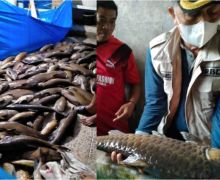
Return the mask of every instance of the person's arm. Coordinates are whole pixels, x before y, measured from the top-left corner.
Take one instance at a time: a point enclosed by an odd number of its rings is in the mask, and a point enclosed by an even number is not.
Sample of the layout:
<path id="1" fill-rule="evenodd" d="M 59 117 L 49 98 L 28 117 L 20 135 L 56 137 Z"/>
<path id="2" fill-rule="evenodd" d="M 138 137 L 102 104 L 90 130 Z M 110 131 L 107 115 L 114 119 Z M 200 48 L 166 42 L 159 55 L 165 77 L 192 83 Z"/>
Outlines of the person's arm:
<path id="1" fill-rule="evenodd" d="M 112 120 L 114 121 L 123 120 L 127 120 L 132 114 L 134 110 L 136 103 L 137 103 L 140 96 L 140 84 L 135 84 L 131 86 L 131 95 L 127 103 L 123 104 L 117 112 L 115 113 L 116 117 L 116 118 Z"/>
<path id="2" fill-rule="evenodd" d="M 211 146 L 214 148 L 218 148 L 219 150 L 220 146 L 220 97 L 217 97 L 216 102 L 216 104 L 212 119 L 212 123 L 211 136 Z"/>
<path id="3" fill-rule="evenodd" d="M 129 100 L 128 98 L 128 103 L 133 103 L 131 104 L 136 105 L 138 101 L 140 96 L 141 88 L 140 84 L 133 84 L 135 85 L 131 85 L 131 94 Z"/>
<path id="4" fill-rule="evenodd" d="M 96 113 L 96 94 L 94 94 L 92 99 L 89 105 L 86 106 L 86 109 L 89 113 L 94 114 Z"/>
<path id="5" fill-rule="evenodd" d="M 139 99 L 140 95 L 141 88 L 140 85 L 140 79 L 139 72 L 137 68 L 134 55 L 131 53 L 130 57 L 129 57 L 127 66 L 125 71 L 124 74 L 125 79 L 125 83 L 130 85 L 130 94 L 128 99 L 126 103 L 122 105 L 119 109 L 115 114 L 116 118 L 112 120 L 114 121 L 123 120 L 126 120 L 130 118 L 134 110 L 135 106 Z"/>
<path id="6" fill-rule="evenodd" d="M 150 133 L 153 131 L 151 130 L 156 130 L 163 116 L 167 111 L 167 96 L 164 91 L 163 82 L 162 78 L 158 75 L 154 69 L 152 62 L 150 51 L 150 49 L 148 49 L 145 70 L 145 103 L 144 110 L 137 129 L 136 130 L 135 134 L 141 134 Z"/>
<path id="7" fill-rule="evenodd" d="M 88 116 L 91 116 L 95 114 L 96 112 L 96 94 L 94 94 L 90 103 L 87 105 L 78 106 L 76 107 L 77 113 Z"/>

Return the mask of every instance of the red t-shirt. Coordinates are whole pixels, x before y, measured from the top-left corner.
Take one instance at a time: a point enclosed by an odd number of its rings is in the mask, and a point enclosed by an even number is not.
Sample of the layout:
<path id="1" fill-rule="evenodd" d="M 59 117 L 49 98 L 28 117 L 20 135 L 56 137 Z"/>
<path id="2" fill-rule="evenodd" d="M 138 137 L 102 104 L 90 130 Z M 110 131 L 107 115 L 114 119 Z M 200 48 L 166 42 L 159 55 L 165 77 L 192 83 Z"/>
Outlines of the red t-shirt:
<path id="1" fill-rule="evenodd" d="M 96 123 L 97 127 L 97 135 L 107 135 L 109 130 L 117 129 L 123 132 L 127 133 L 129 132 L 128 121 L 119 121 L 113 122 L 114 117 L 115 119 L 115 114 L 119 109 L 125 102 L 125 83 L 132 84 L 139 84 L 140 80 L 139 74 L 136 66 L 135 59 L 133 53 L 131 53 L 129 58 L 127 61 L 123 61 L 124 65 L 120 65 L 116 64 L 108 59 L 123 43 L 117 39 L 113 36 L 111 36 L 108 41 L 102 44 L 98 45 L 96 50 L 97 56 L 97 86 L 96 95 L 97 119 Z"/>

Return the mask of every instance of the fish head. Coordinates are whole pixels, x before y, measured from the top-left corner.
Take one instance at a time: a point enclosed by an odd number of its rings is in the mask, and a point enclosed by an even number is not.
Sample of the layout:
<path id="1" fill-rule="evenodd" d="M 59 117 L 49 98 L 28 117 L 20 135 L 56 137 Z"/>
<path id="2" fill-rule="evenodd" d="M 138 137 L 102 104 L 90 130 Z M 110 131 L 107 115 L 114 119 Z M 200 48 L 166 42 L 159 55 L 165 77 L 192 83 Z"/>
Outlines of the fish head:
<path id="1" fill-rule="evenodd" d="M 48 162 L 41 167 L 40 170 L 41 175 L 46 179 L 61 179 L 61 178 L 65 179 L 65 174 L 62 169 L 58 162 L 52 161 L 50 162 Z"/>

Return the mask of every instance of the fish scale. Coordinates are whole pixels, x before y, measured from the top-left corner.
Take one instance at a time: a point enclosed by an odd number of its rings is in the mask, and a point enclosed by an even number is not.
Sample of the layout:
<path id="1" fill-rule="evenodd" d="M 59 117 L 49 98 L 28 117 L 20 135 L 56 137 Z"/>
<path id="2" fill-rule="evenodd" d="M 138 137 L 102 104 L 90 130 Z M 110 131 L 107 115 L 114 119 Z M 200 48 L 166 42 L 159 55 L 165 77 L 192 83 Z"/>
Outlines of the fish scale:
<path id="1" fill-rule="evenodd" d="M 204 146 L 200 146 L 194 143 L 186 143 L 186 142 L 164 137 L 161 137 L 153 135 L 141 135 L 127 134 L 123 135 L 119 135 L 103 136 L 97 136 L 97 149 L 102 150 L 108 152 L 116 151 L 122 153 L 126 157 L 132 155 L 136 155 L 138 159 L 144 161 L 146 164 L 145 170 L 149 173 L 157 177 L 162 178 L 220 178 L 220 161 L 212 161 L 207 158 L 206 153 L 211 148 Z"/>

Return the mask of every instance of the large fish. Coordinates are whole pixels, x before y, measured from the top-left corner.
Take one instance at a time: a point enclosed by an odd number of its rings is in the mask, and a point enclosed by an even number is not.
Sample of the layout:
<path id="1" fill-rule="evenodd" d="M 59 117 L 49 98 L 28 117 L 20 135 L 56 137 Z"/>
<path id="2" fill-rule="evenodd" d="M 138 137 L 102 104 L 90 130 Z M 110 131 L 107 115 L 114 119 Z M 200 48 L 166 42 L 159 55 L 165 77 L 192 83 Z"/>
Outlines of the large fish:
<path id="1" fill-rule="evenodd" d="M 32 101 L 32 104 L 39 104 L 44 105 L 48 103 L 50 103 L 57 100 L 60 96 L 59 94 L 54 94 L 41 98 L 37 98 Z"/>
<path id="2" fill-rule="evenodd" d="M 63 113 L 57 111 L 57 113 L 56 110 L 50 107 L 40 105 L 24 104 L 16 104 L 12 105 L 9 105 L 8 104 L 7 109 L 18 110 L 23 110 L 28 109 L 35 110 L 43 112 L 47 111 L 45 112 L 55 112 L 58 114 L 66 116 L 66 115 L 67 114 Z"/>
<path id="3" fill-rule="evenodd" d="M 16 147 L 16 151 L 25 149 L 26 151 L 28 147 L 47 147 L 55 149 L 59 149 L 60 147 L 61 146 L 54 145 L 50 143 L 47 141 L 33 137 L 25 135 L 17 135 L 13 136 L 5 136 L 4 138 L 0 139 L 0 152 L 7 152 L 15 150 Z"/>
<path id="4" fill-rule="evenodd" d="M 62 119 L 63 120 L 60 120 L 59 128 L 58 126 L 57 128 L 52 135 L 53 139 L 52 139 L 51 143 L 56 144 L 60 143 L 60 142 L 67 130 L 67 128 L 70 128 L 72 124 L 73 125 L 74 125 L 76 120 L 76 110 L 72 109 L 67 117 Z"/>
<path id="5" fill-rule="evenodd" d="M 31 128 L 16 122 L 0 122 L 0 131 L 4 130 L 9 131 L 14 131 L 18 133 L 31 136 L 37 138 L 42 139 L 46 139 L 46 136 L 42 135 L 44 134 L 41 134 L 37 131 Z"/>
<path id="6" fill-rule="evenodd" d="M 110 152 L 114 151 L 122 153 L 127 159 L 120 162 L 120 163 L 141 168 L 144 168 L 145 171 L 154 176 L 160 178 L 198 178 L 202 179 L 207 178 L 220 178 L 220 150 L 211 148 L 206 146 L 200 146 L 195 143 L 186 143 L 186 142 L 164 137 L 153 135 L 145 135 L 123 134 L 118 135 L 102 136 L 97 137 L 97 149 L 107 151 L 105 152 Z"/>

